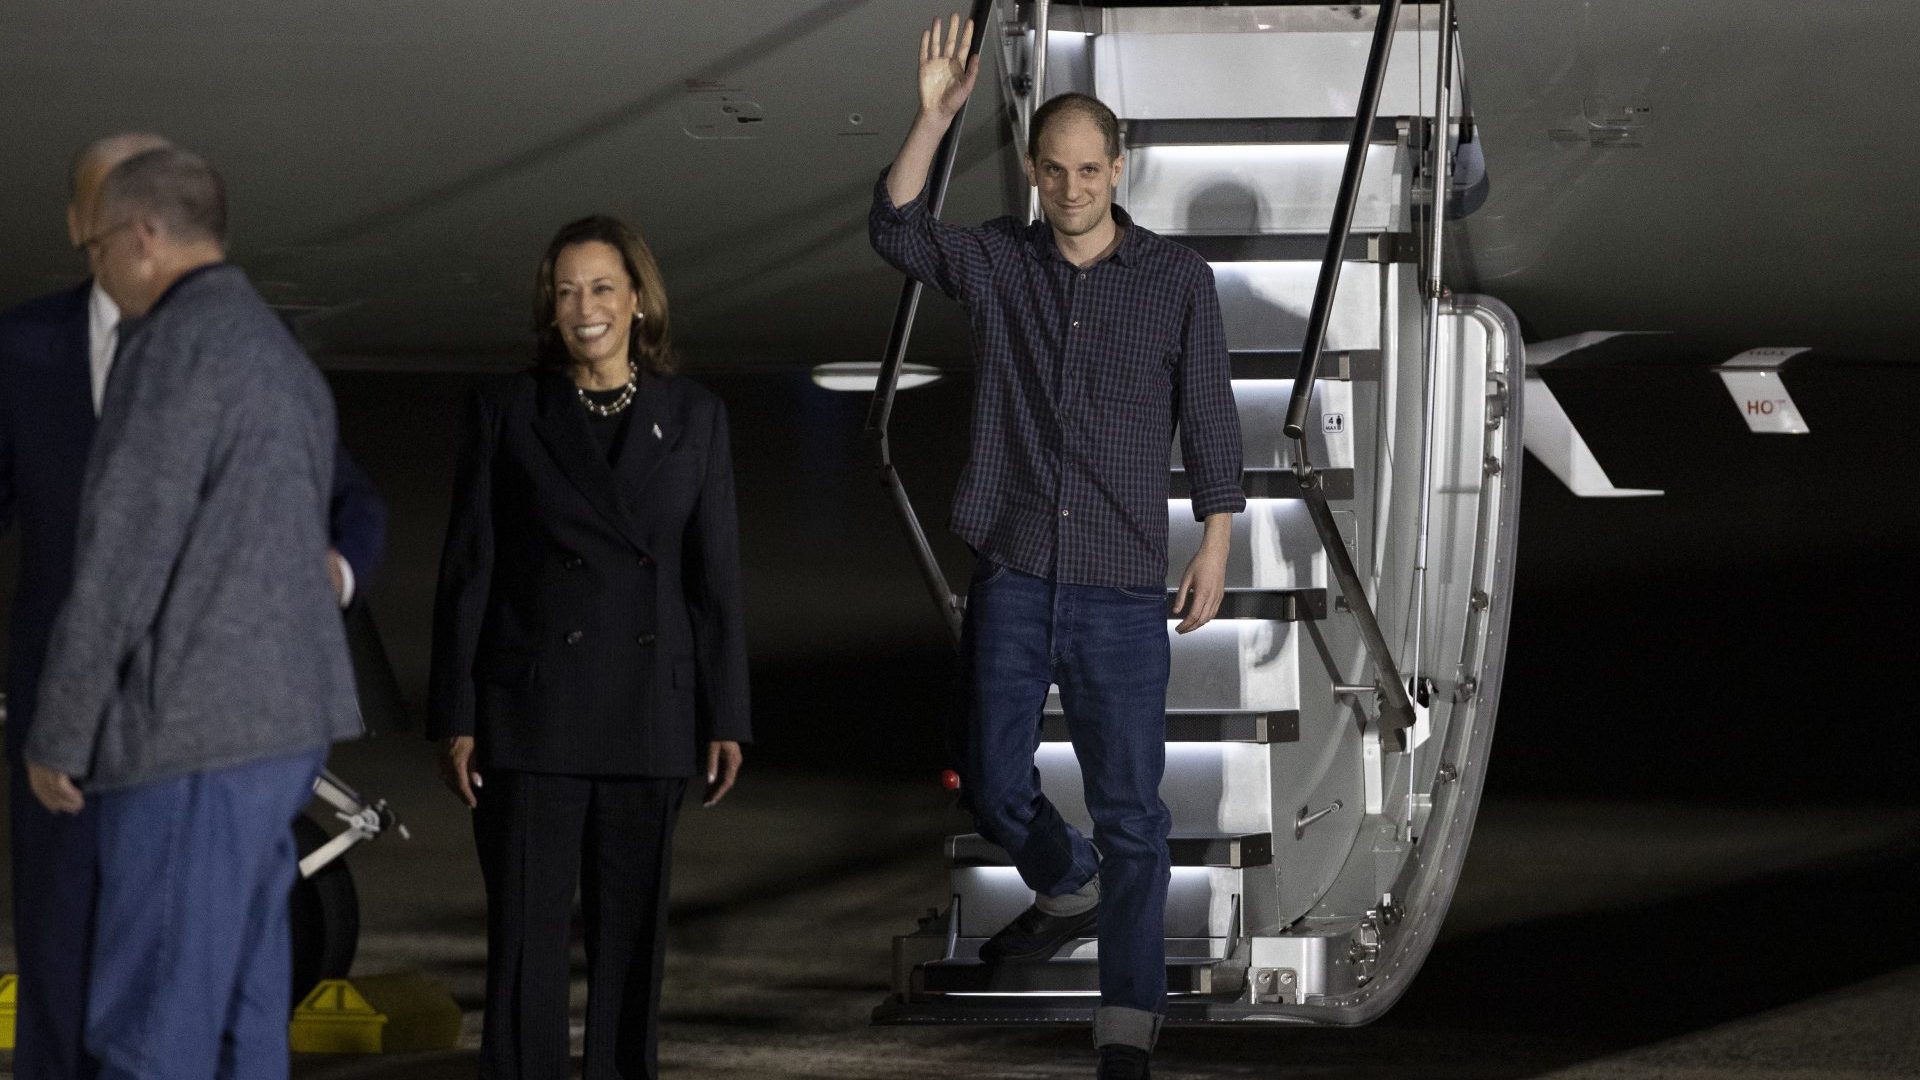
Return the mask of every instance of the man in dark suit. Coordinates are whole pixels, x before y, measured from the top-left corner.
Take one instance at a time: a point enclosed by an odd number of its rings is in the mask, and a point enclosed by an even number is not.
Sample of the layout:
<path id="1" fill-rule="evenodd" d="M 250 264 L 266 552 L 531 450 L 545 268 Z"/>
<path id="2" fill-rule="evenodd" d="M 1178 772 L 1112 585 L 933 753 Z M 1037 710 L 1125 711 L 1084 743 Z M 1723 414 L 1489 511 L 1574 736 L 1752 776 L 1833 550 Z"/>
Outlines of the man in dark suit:
<path id="1" fill-rule="evenodd" d="M 16 948 L 21 977 L 13 1074 L 23 1080 L 90 1078 L 99 1070 L 82 1043 L 97 874 L 95 816 L 91 808 L 74 815 L 51 814 L 31 796 L 21 757 L 34 718 L 38 685 L 52 625 L 71 584 L 82 481 L 116 344 L 118 312 L 104 292 L 90 280 L 0 313 L 0 528 L 18 519 L 21 531 L 20 572 L 12 610 L 6 679 L 6 751 L 11 783 L 10 824 Z M 328 556 L 329 572 L 344 606 L 372 580 L 384 542 L 386 509 L 364 474 L 337 447 L 331 511 L 334 551 Z M 102 180 L 111 169 L 133 155 L 167 145 L 156 135 L 112 136 L 90 145 L 76 157 L 70 179 L 69 234 L 79 248 Z"/>

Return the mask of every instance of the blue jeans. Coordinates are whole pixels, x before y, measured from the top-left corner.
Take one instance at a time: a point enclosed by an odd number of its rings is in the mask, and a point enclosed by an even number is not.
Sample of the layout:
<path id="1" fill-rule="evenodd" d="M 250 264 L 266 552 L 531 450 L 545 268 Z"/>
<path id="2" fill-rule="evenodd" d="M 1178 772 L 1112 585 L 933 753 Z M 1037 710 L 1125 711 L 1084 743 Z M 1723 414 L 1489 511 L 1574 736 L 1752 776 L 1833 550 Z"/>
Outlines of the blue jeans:
<path id="1" fill-rule="evenodd" d="M 1164 912 L 1169 879 L 1170 813 L 1158 794 L 1165 767 L 1165 702 L 1170 666 L 1166 595 L 1157 583 L 1139 590 L 1060 584 L 980 560 L 969 595 L 962 643 L 971 703 L 963 770 L 963 789 L 981 834 L 1008 852 L 1026 884 L 1043 896 L 1073 893 L 1098 874 L 1101 888 L 1098 939 L 1102 1009 L 1165 1012 Z M 1043 708 L 1050 684 L 1058 684 L 1094 827 L 1092 841 L 1062 818 L 1040 789 L 1034 758 L 1040 739 Z"/>
<path id="2" fill-rule="evenodd" d="M 87 1015 L 87 1043 L 102 1065 L 101 1080 L 272 1080 L 288 1076 L 288 1025 L 291 972 L 288 906 L 297 868 L 291 821 L 312 796 L 312 781 L 325 760 L 325 750 L 312 750 L 91 795 L 98 814 L 100 889 Z"/>

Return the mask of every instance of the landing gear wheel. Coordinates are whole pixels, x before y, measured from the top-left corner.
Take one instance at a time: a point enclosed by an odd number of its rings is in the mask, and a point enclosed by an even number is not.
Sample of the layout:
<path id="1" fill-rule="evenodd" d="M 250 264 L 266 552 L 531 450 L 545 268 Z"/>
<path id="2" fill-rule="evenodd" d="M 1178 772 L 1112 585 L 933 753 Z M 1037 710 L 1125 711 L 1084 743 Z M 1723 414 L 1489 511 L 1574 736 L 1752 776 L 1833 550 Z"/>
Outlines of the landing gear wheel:
<path id="1" fill-rule="evenodd" d="M 294 886 L 290 900 L 290 918 L 292 953 L 292 1005 L 296 1007 L 321 979 L 346 977 L 355 954 L 359 927 L 358 896 L 344 859 L 336 859 L 311 878 L 300 879 Z M 298 858 L 302 858 L 327 843 L 330 837 L 323 827 L 303 813 L 293 823 Z"/>

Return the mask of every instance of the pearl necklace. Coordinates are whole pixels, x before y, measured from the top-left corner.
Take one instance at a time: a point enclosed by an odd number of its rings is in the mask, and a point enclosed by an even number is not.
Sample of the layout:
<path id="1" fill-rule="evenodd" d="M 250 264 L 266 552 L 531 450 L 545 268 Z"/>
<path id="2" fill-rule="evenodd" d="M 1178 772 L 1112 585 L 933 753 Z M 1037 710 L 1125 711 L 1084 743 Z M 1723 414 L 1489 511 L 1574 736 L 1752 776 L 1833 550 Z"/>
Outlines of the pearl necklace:
<path id="1" fill-rule="evenodd" d="M 622 412 L 630 406 L 636 393 L 638 376 L 636 367 L 629 361 L 629 376 L 619 396 L 612 401 L 602 405 L 592 400 L 584 387 L 576 385 L 576 391 L 582 404 L 589 412 L 604 418 L 609 418 Z"/>

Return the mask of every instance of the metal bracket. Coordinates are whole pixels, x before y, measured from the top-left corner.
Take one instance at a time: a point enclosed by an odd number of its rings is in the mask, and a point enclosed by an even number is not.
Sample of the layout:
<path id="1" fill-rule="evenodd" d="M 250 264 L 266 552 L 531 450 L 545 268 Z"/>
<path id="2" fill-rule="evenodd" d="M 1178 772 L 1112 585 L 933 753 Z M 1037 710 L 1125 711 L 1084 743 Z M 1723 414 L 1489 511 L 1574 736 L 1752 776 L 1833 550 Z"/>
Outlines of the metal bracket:
<path id="1" fill-rule="evenodd" d="M 302 878 L 311 878 L 354 847 L 373 839 L 390 829 L 397 831 L 403 839 L 410 839 L 410 834 L 383 798 L 369 804 L 330 772 L 323 770 L 313 781 L 314 796 L 336 809 L 334 816 L 347 826 L 329 841 L 300 860 L 299 869 Z"/>
<path id="2" fill-rule="evenodd" d="M 1298 974 L 1295 970 L 1287 968 L 1262 968 L 1251 971 L 1249 982 L 1249 1000 L 1254 1004 L 1294 1005 L 1300 1003 L 1300 991 Z"/>

